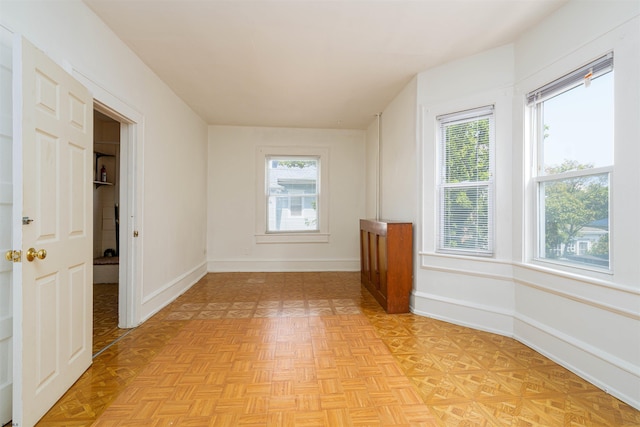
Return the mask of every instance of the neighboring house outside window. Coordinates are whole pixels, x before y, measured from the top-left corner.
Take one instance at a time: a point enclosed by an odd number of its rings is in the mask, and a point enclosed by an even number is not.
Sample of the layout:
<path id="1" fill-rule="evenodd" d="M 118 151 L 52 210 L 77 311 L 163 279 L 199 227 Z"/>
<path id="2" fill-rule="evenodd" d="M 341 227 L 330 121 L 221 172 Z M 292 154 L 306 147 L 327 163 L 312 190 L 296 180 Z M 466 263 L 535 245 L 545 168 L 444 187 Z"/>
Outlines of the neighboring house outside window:
<path id="1" fill-rule="evenodd" d="M 257 244 L 284 243 L 328 243 L 330 235 L 329 230 L 329 148 L 314 146 L 258 146 L 256 152 L 256 166 L 258 172 L 256 182 L 256 207 L 255 238 Z"/>
<path id="2" fill-rule="evenodd" d="M 468 255 L 489 256 L 493 254 L 493 226 L 494 160 L 493 156 L 495 136 L 494 123 L 494 106 L 489 106 L 445 115 L 437 117 L 439 128 L 439 229 L 437 247 L 438 251 Z"/>
<path id="3" fill-rule="evenodd" d="M 528 94 L 527 100 L 532 112 L 532 135 L 537 147 L 533 177 L 536 196 L 537 235 L 535 240 L 537 248 L 535 252 L 538 260 L 580 267 L 610 270 L 611 265 L 609 232 L 610 204 L 610 184 L 613 171 L 614 128 L 613 55 L 608 54 Z"/>
<path id="4" fill-rule="evenodd" d="M 318 173 L 319 159 L 315 157 L 280 157 L 269 157 L 267 163 L 268 188 L 267 205 L 267 232 L 285 232 L 318 231 Z"/>

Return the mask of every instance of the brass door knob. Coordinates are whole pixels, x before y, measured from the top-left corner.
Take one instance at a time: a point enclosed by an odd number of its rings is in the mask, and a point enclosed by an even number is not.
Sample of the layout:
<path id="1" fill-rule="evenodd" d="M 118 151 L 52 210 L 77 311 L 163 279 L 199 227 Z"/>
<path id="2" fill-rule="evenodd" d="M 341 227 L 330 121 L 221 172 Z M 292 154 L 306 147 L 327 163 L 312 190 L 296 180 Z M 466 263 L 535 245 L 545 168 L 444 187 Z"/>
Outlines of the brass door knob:
<path id="1" fill-rule="evenodd" d="M 10 250 L 5 253 L 5 257 L 7 261 L 14 262 L 14 263 L 21 262 L 21 256 L 22 254 L 20 250 Z"/>
<path id="2" fill-rule="evenodd" d="M 41 249 L 37 251 L 33 248 L 29 248 L 27 251 L 26 255 L 27 261 L 32 262 L 33 262 L 35 258 L 42 260 L 46 258 L 47 254 L 46 250 L 42 249 Z"/>

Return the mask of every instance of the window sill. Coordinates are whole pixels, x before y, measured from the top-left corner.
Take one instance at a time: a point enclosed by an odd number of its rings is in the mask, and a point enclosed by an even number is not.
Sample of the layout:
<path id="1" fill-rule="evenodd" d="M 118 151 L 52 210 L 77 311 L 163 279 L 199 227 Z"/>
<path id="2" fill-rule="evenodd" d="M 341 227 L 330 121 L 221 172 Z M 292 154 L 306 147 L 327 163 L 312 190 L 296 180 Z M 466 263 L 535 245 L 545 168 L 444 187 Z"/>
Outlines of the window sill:
<path id="1" fill-rule="evenodd" d="M 325 233 L 275 233 L 271 234 L 256 234 L 255 236 L 256 244 L 289 243 L 328 243 L 330 235 Z"/>
<path id="2" fill-rule="evenodd" d="M 548 270 L 583 276 L 588 277 L 593 275 L 595 278 L 598 275 L 612 276 L 614 273 L 611 268 L 600 267 L 592 265 L 571 263 L 567 263 L 551 259 L 539 258 L 532 258 L 527 264 L 542 270 Z"/>

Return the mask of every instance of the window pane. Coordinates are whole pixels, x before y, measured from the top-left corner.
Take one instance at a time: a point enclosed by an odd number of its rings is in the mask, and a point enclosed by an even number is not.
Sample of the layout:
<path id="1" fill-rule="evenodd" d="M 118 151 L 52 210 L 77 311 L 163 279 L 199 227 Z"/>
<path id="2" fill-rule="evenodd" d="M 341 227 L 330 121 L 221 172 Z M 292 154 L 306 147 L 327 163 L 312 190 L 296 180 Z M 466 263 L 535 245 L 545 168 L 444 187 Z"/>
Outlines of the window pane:
<path id="1" fill-rule="evenodd" d="M 318 195 L 317 191 L 318 183 L 318 170 L 319 162 L 318 158 L 296 157 L 269 157 L 267 163 L 268 186 L 267 209 L 267 232 L 290 231 L 318 231 Z"/>
<path id="2" fill-rule="evenodd" d="M 442 245 L 443 249 L 460 250 L 489 251 L 489 193 L 487 184 L 479 186 L 444 188 L 444 214 L 442 228 Z"/>
<path id="3" fill-rule="evenodd" d="M 604 268 L 609 268 L 609 174 L 594 175 L 555 180 L 540 183 L 540 204 L 545 216 L 540 225 L 542 241 L 540 245 L 541 258 L 556 260 L 566 263 L 586 265 Z"/>
<path id="4" fill-rule="evenodd" d="M 571 265 L 610 269 L 609 216 L 610 199 L 609 194 L 610 172 L 589 172 L 594 168 L 612 167 L 614 150 L 614 72 L 609 71 L 589 83 L 576 85 L 576 81 L 566 85 L 564 92 L 560 84 L 558 95 L 542 101 L 536 106 L 539 110 L 537 128 L 543 130 L 539 135 L 539 175 L 554 178 L 538 181 L 539 208 L 538 213 L 538 257 Z"/>
<path id="5" fill-rule="evenodd" d="M 490 118 L 461 122 L 456 122 L 445 126 L 445 156 L 446 160 L 445 175 L 445 183 L 471 182 L 488 181 L 490 177 Z"/>
<path id="6" fill-rule="evenodd" d="M 588 87 L 581 85 L 560 94 L 543 102 L 542 121 L 544 129 L 543 142 L 543 169 L 542 174 L 548 175 L 566 171 L 583 169 L 587 165 L 593 167 L 613 165 L 614 118 L 613 97 L 613 72 L 610 72 L 594 80 Z"/>
<path id="7" fill-rule="evenodd" d="M 302 197 L 290 197 L 290 202 L 291 216 L 295 216 L 298 217 L 302 215 Z"/>
<path id="8" fill-rule="evenodd" d="M 468 255 L 491 255 L 493 250 L 492 225 L 492 186 L 492 154 L 494 139 L 494 110 L 492 105 L 440 116 L 440 174 L 439 190 L 440 194 L 438 250 L 449 252 L 459 252 Z"/>

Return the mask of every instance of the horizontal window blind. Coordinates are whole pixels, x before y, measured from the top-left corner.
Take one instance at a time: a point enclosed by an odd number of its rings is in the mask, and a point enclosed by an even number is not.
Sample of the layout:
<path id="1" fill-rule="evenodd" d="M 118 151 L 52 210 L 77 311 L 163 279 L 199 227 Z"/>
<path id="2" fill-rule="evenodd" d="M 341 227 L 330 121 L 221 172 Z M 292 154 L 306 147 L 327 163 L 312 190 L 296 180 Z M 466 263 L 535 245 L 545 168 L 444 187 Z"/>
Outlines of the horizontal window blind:
<path id="1" fill-rule="evenodd" d="M 456 112 L 438 116 L 437 119 L 441 127 L 451 122 L 461 122 L 467 120 L 475 120 L 482 117 L 488 117 L 492 115 L 494 110 L 494 105 L 489 105 L 473 109 Z"/>
<path id="2" fill-rule="evenodd" d="M 613 70 L 613 53 L 611 52 L 577 69 L 572 72 L 529 93 L 526 96 L 527 105 L 533 105 L 534 103 L 541 102 L 554 96 L 562 92 L 566 91 L 583 83 L 587 79 L 594 79 Z"/>
<path id="3" fill-rule="evenodd" d="M 445 115 L 438 117 L 440 131 L 439 206 L 439 221 L 438 250 L 442 251 L 481 255 L 491 255 L 493 251 L 493 157 L 494 133 L 494 106 L 488 106 Z"/>

